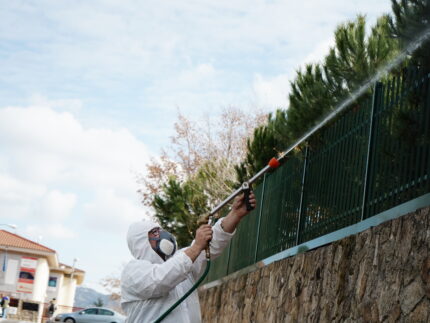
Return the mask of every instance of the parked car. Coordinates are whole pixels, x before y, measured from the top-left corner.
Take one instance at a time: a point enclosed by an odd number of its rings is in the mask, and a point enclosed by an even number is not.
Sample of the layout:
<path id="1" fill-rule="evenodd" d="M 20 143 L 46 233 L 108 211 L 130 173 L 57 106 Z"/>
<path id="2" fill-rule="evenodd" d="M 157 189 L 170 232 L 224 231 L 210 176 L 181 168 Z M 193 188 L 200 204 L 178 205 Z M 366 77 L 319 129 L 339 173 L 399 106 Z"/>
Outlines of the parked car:
<path id="1" fill-rule="evenodd" d="M 97 307 L 89 308 L 75 312 L 69 313 L 65 313 L 59 314 L 55 316 L 54 322 L 79 323 L 121 323 L 125 322 L 125 316 L 122 315 L 110 309 Z"/>

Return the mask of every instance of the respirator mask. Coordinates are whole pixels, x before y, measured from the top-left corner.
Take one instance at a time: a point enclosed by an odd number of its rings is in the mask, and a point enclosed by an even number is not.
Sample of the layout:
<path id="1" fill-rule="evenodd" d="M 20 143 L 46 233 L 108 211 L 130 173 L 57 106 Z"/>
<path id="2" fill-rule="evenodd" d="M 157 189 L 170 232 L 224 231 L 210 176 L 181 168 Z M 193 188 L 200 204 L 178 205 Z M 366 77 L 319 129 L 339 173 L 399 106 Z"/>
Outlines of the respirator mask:
<path id="1" fill-rule="evenodd" d="M 172 256 L 175 252 L 177 248 L 176 240 L 174 236 L 168 232 L 167 231 L 159 230 L 159 235 L 160 236 L 156 237 L 149 238 L 149 240 L 154 241 L 156 241 L 156 246 L 154 250 L 160 255 L 166 259 Z"/>

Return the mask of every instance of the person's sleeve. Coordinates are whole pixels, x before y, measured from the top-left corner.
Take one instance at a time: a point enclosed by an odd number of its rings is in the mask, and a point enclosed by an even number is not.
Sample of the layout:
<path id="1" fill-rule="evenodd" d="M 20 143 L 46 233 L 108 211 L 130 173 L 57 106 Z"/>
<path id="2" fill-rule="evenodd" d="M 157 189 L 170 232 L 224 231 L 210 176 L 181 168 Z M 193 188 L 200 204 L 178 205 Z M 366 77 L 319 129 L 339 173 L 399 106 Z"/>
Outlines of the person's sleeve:
<path id="1" fill-rule="evenodd" d="M 235 234 L 236 230 L 232 233 L 225 232 L 222 227 L 221 224 L 224 218 L 220 218 L 213 227 L 213 236 L 210 244 L 211 260 L 215 259 L 221 254 L 232 238 Z M 205 268 L 207 262 L 205 253 L 204 249 L 197 258 L 193 264 L 192 273 L 195 280 L 196 280 L 202 275 Z"/>
<path id="2" fill-rule="evenodd" d="M 192 261 L 184 252 L 178 251 L 175 255 L 162 264 L 153 264 L 148 261 L 142 260 L 133 260 L 126 266 L 122 274 L 121 281 L 121 288 L 123 301 L 145 300 L 151 298 L 160 297 L 170 293 L 168 292 L 185 279 L 192 268 Z"/>

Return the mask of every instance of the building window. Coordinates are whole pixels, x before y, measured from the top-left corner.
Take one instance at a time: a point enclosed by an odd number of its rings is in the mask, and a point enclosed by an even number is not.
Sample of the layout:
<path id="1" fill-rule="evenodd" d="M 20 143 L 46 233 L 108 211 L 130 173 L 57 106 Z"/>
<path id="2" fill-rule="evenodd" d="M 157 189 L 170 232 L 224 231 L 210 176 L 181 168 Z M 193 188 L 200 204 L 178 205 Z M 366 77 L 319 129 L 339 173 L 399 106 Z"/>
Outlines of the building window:
<path id="1" fill-rule="evenodd" d="M 10 298 L 9 306 L 12 307 L 18 307 L 19 303 L 19 299 L 14 298 Z"/>
<path id="2" fill-rule="evenodd" d="M 36 313 L 39 309 L 39 304 L 35 303 L 25 302 L 23 302 L 22 307 L 23 310 L 36 311 Z"/>
<path id="3" fill-rule="evenodd" d="M 53 277 L 51 276 L 49 277 L 48 286 L 51 287 L 55 288 L 57 285 L 57 277 Z"/>
<path id="4" fill-rule="evenodd" d="M 30 280 L 32 281 L 34 280 L 34 276 L 33 273 L 26 271 L 20 271 L 19 276 L 20 279 Z"/>
<path id="5" fill-rule="evenodd" d="M 22 309 L 24 310 L 38 312 L 39 310 L 39 304 L 35 303 L 33 303 L 23 302 L 22 305 Z"/>

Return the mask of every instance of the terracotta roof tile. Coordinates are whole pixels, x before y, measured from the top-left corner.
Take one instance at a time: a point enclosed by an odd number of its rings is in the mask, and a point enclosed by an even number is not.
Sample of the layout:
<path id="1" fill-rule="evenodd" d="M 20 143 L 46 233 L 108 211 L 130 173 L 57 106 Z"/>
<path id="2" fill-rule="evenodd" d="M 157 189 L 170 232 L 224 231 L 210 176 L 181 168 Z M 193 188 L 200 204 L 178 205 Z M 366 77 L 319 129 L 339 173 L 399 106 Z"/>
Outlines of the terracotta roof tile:
<path id="1" fill-rule="evenodd" d="M 0 247 L 10 247 L 28 249 L 42 251 L 52 253 L 56 253 L 56 251 L 40 244 L 20 236 L 4 230 L 0 230 Z"/>

